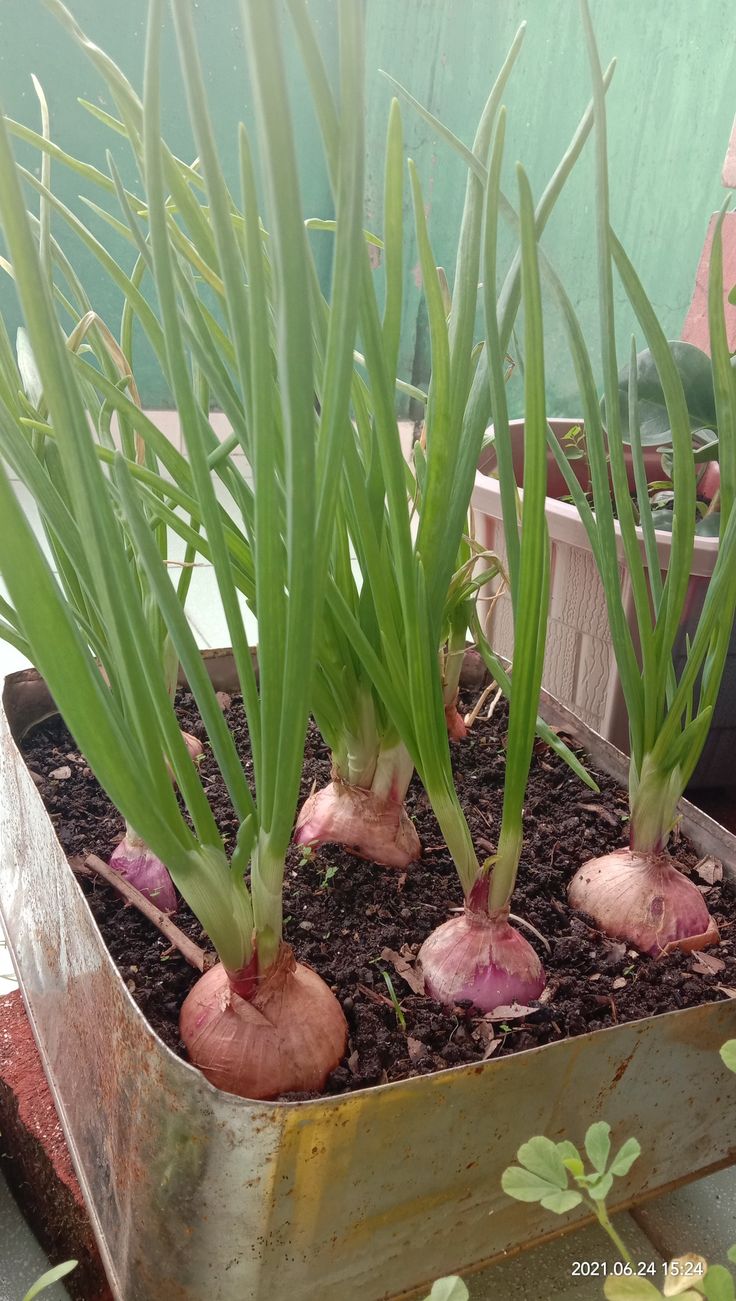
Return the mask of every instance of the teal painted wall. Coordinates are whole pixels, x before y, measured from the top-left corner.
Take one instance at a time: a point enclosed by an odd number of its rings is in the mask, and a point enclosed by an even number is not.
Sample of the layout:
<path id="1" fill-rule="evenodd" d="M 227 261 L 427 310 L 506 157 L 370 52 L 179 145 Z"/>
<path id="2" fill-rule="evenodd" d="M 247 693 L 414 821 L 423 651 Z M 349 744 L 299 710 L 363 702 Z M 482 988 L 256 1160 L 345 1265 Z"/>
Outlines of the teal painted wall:
<path id="1" fill-rule="evenodd" d="M 686 311 L 709 215 L 723 200 L 720 171 L 736 107 L 736 6 L 725 0 L 591 0 L 603 62 L 616 55 L 619 63 L 608 98 L 613 220 L 670 336 L 677 337 Z M 538 195 L 562 153 L 589 98 L 589 82 L 577 7 L 573 0 L 366 0 L 368 135 L 367 224 L 380 222 L 383 141 L 391 91 L 377 69 L 386 68 L 470 144 L 477 116 L 520 21 L 528 19 L 526 39 L 505 97 L 508 110 L 506 186 L 513 197 L 513 163 L 521 158 Z M 40 76 L 50 100 L 54 138 L 66 148 L 103 168 L 110 135 L 76 105 L 78 95 L 110 108 L 99 78 L 37 0 L 3 0 L 0 16 L 0 96 L 9 115 L 35 125 L 38 116 L 29 73 Z M 595 356 L 597 306 L 592 239 L 592 154 L 588 146 L 548 228 L 544 244 L 576 303 Z M 228 174 L 234 175 L 235 124 L 249 117 L 249 97 L 235 0 L 199 1 L 201 54 L 208 73 L 214 116 Z M 465 181 L 463 165 L 407 107 L 404 113 L 406 149 L 417 161 L 423 183 L 437 260 L 451 276 Z M 125 6 L 100 4 L 99 0 L 71 0 L 71 7 L 87 32 L 114 56 L 137 85 L 141 78 L 146 0 L 128 0 Z M 329 215 L 329 198 L 314 124 L 296 62 L 292 58 L 292 90 L 301 150 L 305 214 Z M 402 364 L 404 376 L 426 376 L 426 333 L 412 245 L 407 266 Z M 554 315 L 547 315 L 547 369 L 551 411 L 569 411 L 575 406 L 572 373 Z M 192 154 L 173 43 L 169 34 L 165 60 L 164 110 L 168 142 L 186 158 Z M 120 306 L 85 254 L 79 257 L 83 279 L 102 315 L 116 323 Z M 335 61 L 334 0 L 310 0 L 330 67 Z M 155 369 L 141 357 L 144 401 L 165 406 L 169 398 Z M 79 212 L 79 181 L 56 167 L 53 186 Z M 632 321 L 624 303 L 617 322 L 622 356 L 627 353 Z M 329 237 L 314 237 L 323 278 L 328 277 Z M 15 325 L 12 289 L 3 283 L 0 302 Z M 519 384 L 512 380 L 512 402 L 518 410 Z M 124 153 L 124 142 L 113 141 L 116 157 Z M 64 236 L 67 252 L 75 246 Z"/>
<path id="2" fill-rule="evenodd" d="M 69 153 L 107 172 L 106 150 L 110 149 L 130 189 L 141 192 L 126 141 L 108 130 L 77 103 L 81 97 L 114 114 L 114 106 L 103 81 L 81 50 L 38 0 L 0 0 L 0 102 L 7 116 L 40 130 L 39 107 L 30 79 L 33 72 L 43 85 L 49 104 L 52 138 Z M 238 193 L 237 127 L 240 120 L 252 125 L 251 101 L 245 70 L 245 51 L 238 16 L 238 0 L 194 0 L 200 50 L 216 134 L 220 142 L 226 178 Z M 142 86 L 147 0 L 128 0 L 114 5 L 105 0 L 69 0 L 69 6 L 83 30 L 117 62 L 138 91 Z M 302 191 L 305 215 L 331 216 L 329 189 L 319 144 L 319 134 L 295 50 L 289 46 L 287 54 L 296 136 L 300 153 Z M 128 270 L 134 262 L 134 250 L 79 200 L 81 193 L 115 213 L 115 201 L 59 163 L 53 165 L 52 190 L 80 217 Z M 162 115 L 167 143 L 177 156 L 191 162 L 194 152 L 172 27 L 167 21 L 163 47 Z M 95 259 L 69 231 L 61 217 L 53 215 L 53 232 L 74 264 L 97 311 L 117 333 L 121 304 L 120 296 L 98 268 Z M 145 406 L 171 406 L 169 391 L 141 335 L 134 368 Z M 336 66 L 335 0 L 310 0 L 310 7 L 329 67 Z M 13 336 L 20 319 L 12 287 L 4 275 L 0 281 L 0 306 Z M 323 281 L 329 279 L 329 236 L 313 237 Z M 16 142 L 16 157 L 40 174 L 38 152 Z M 36 211 L 38 198 L 31 190 L 30 206 Z"/>

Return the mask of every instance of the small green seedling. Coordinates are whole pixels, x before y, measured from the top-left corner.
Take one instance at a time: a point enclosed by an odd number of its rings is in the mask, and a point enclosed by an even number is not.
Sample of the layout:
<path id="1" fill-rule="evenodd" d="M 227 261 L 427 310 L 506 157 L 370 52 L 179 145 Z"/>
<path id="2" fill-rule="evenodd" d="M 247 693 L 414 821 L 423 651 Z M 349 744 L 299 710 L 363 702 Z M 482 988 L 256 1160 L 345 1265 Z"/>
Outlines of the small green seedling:
<path id="1" fill-rule="evenodd" d="M 587 1201 L 620 1255 L 622 1264 L 604 1280 L 605 1301 L 650 1301 L 654 1298 L 678 1297 L 682 1301 L 736 1301 L 736 1289 L 731 1272 L 724 1265 L 711 1265 L 700 1255 L 690 1253 L 674 1258 L 662 1266 L 635 1261 L 610 1221 L 605 1204 L 615 1178 L 626 1176 L 641 1152 L 638 1140 L 631 1138 L 625 1141 L 611 1161 L 610 1126 L 603 1121 L 589 1126 L 584 1143 L 586 1156 L 591 1168 L 588 1172 L 580 1151 L 569 1141 L 556 1143 L 543 1136 L 533 1138 L 518 1149 L 519 1166 L 508 1167 L 501 1178 L 504 1192 L 518 1200 L 538 1203 L 547 1210 L 562 1214 Z M 469 1301 L 468 1289 L 460 1278 L 453 1276 L 438 1280 L 424 1301 Z M 736 1038 L 723 1044 L 720 1055 L 725 1066 L 736 1074 Z M 661 1272 L 665 1275 L 662 1291 L 650 1280 Z M 736 1244 L 727 1251 L 727 1261 L 736 1265 L 736 1248 Z"/>
<path id="2" fill-rule="evenodd" d="M 396 994 L 392 980 L 388 972 L 382 970 L 382 975 L 386 984 L 397 1021 L 403 1031 L 406 1031 L 406 1019 L 403 1010 Z"/>
<path id="3" fill-rule="evenodd" d="M 78 1261 L 70 1260 L 60 1264 L 45 1272 L 32 1286 L 25 1294 L 23 1301 L 32 1301 L 44 1291 L 69 1274 L 76 1268 Z"/>
<path id="4" fill-rule="evenodd" d="M 502 1175 L 502 1187 L 508 1195 L 522 1201 L 537 1202 L 546 1209 L 561 1215 L 586 1201 L 619 1253 L 622 1264 L 604 1280 L 605 1301 L 649 1301 L 653 1298 L 679 1297 L 681 1301 L 736 1301 L 736 1288 L 732 1273 L 722 1264 L 709 1265 L 703 1256 L 690 1253 L 674 1258 L 663 1266 L 664 1282 L 662 1291 L 650 1280 L 658 1270 L 654 1264 L 644 1266 L 635 1260 L 611 1223 L 605 1203 L 615 1178 L 626 1175 L 640 1154 L 639 1142 L 634 1138 L 627 1139 L 611 1161 L 610 1125 L 598 1121 L 589 1127 L 585 1137 L 585 1152 L 592 1169 L 589 1173 L 579 1152 L 569 1141 L 556 1143 L 543 1136 L 533 1138 L 518 1149 L 519 1166 L 508 1167 Z M 736 1038 L 723 1044 L 719 1053 L 725 1066 L 736 1074 Z M 736 1244 L 727 1251 L 727 1261 L 736 1265 L 736 1248 Z M 436 1301 L 434 1290 L 425 1301 Z"/>
<path id="5" fill-rule="evenodd" d="M 520 1147 L 517 1153 L 519 1166 L 507 1167 L 502 1176 L 502 1186 L 507 1195 L 526 1202 L 538 1202 L 546 1209 L 562 1215 L 585 1201 L 625 1259 L 629 1259 L 627 1250 L 609 1220 L 605 1203 L 615 1178 L 626 1176 L 642 1150 L 634 1137 L 627 1140 L 611 1160 L 611 1127 L 603 1121 L 590 1125 L 585 1137 L 585 1153 L 592 1169 L 586 1171 L 586 1164 L 577 1148 L 568 1140 L 556 1143 L 544 1136 L 536 1136 Z"/>
<path id="6" fill-rule="evenodd" d="M 335 865 L 329 865 L 326 869 L 322 877 L 321 888 L 327 888 L 329 884 L 338 871 L 338 867 Z"/>
<path id="7" fill-rule="evenodd" d="M 314 848 L 311 844 L 307 844 L 301 847 L 301 855 L 299 861 L 299 867 L 304 867 L 311 863 L 314 859 Z"/>

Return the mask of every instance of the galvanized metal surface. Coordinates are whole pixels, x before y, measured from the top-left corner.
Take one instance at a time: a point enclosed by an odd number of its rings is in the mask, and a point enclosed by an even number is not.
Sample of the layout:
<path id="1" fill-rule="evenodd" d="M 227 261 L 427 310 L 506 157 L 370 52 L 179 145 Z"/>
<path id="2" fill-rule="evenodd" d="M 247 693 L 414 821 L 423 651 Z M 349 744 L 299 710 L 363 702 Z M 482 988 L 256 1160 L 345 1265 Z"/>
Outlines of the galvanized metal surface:
<path id="1" fill-rule="evenodd" d="M 293 1104 L 256 1104 L 220 1093 L 164 1047 L 149 1028 L 114 968 L 10 733 L 49 705 L 33 673 L 8 678 L 0 721 L 0 895 L 3 918 L 36 1034 L 116 1294 L 123 1301 L 371 1301 L 408 1293 L 443 1273 L 467 1269 L 531 1243 L 540 1234 L 538 1213 L 503 1196 L 499 1177 L 522 1141 L 534 1133 L 580 1138 L 583 1124 L 605 1117 L 620 1137 L 636 1132 L 644 1150 L 621 1195 L 629 1202 L 735 1157 L 736 1078 L 722 1069 L 716 1049 L 736 1031 L 736 1003 L 725 1002 L 625 1025 L 496 1061 L 463 1067 L 330 1100 Z M 549 699 L 544 708 L 550 722 L 576 734 L 601 766 L 623 779 L 626 759 Z M 685 807 L 684 828 L 699 847 L 736 866 L 736 840 L 699 812 Z M 217 652 L 207 659 L 219 687 L 231 684 L 231 660 Z"/>

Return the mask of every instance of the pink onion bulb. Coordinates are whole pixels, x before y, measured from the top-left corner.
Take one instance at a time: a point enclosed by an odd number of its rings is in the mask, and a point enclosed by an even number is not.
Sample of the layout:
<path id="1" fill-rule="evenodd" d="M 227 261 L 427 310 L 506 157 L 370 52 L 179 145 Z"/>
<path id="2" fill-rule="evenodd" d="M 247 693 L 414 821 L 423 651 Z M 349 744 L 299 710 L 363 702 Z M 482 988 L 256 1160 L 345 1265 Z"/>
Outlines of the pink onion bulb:
<path id="1" fill-rule="evenodd" d="M 340 844 L 357 856 L 384 866 L 402 869 L 421 857 L 421 847 L 417 831 L 401 802 L 378 796 L 369 790 L 354 786 L 337 779 L 309 796 L 300 810 L 294 835 L 295 844 Z"/>
<path id="2" fill-rule="evenodd" d="M 719 942 L 718 930 L 697 887 L 685 877 L 666 852 L 644 854 L 625 847 L 604 856 L 591 860 L 580 868 L 568 887 L 568 896 L 571 906 L 591 916 L 601 930 L 609 936 L 625 940 L 640 951 L 656 957 L 671 949 L 700 949 Z"/>
<path id="3" fill-rule="evenodd" d="M 110 859 L 110 867 L 117 872 L 162 911 L 172 913 L 177 910 L 177 895 L 170 875 L 165 865 L 129 827 L 124 837 L 113 852 Z"/>
<path id="4" fill-rule="evenodd" d="M 162 911 L 172 913 L 177 909 L 177 897 L 173 882 L 166 866 L 146 845 L 144 841 L 128 826 L 124 837 L 110 858 L 110 867 L 119 873 Z M 202 744 L 197 738 L 186 732 L 181 733 L 191 759 L 195 763 L 204 752 Z M 172 771 L 167 763 L 172 781 L 174 780 Z"/>
<path id="5" fill-rule="evenodd" d="M 204 747 L 200 740 L 191 734 L 182 731 L 182 737 L 192 761 L 195 762 L 201 758 L 204 753 Z"/>
<path id="6" fill-rule="evenodd" d="M 525 938 L 509 924 L 506 913 L 493 916 L 483 912 L 472 911 L 466 907 L 465 912 L 443 924 L 428 937 L 419 952 L 427 995 L 447 1006 L 467 999 L 484 1013 L 515 1003 L 525 1004 L 541 995 L 545 985 L 545 974 L 537 954 Z"/>
<path id="7" fill-rule="evenodd" d="M 277 960 L 257 986 L 251 1001 L 238 996 L 222 964 L 215 965 L 198 980 L 183 1003 L 180 1015 L 180 1033 L 192 1063 L 219 1089 L 250 1099 L 270 1100 L 285 1093 L 321 1090 L 344 1054 L 347 1041 L 347 1024 L 339 1003 L 323 980 L 309 967 L 295 962 L 290 949 L 284 945 Z"/>

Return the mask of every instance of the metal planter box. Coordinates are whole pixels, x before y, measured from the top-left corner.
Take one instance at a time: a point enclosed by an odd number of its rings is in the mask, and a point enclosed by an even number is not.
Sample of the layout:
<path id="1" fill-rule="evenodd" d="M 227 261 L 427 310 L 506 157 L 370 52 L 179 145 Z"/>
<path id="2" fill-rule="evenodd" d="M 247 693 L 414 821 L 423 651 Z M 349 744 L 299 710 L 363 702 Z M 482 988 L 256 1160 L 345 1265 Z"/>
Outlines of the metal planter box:
<path id="1" fill-rule="evenodd" d="M 628 746 L 628 717 L 611 641 L 604 592 L 583 523 L 576 507 L 565 499 L 568 486 L 549 453 L 546 514 L 551 546 L 551 582 L 549 623 L 543 679 L 543 687 L 582 718 L 591 728 L 623 750 Z M 735 624 L 708 741 L 691 781 L 691 789 L 736 784 L 736 773 L 730 760 L 736 743 L 736 628 Z M 472 501 L 478 541 L 505 561 L 506 555 L 498 478 L 491 476 L 495 461 L 492 447 L 482 457 L 476 476 Z M 675 649 L 675 667 L 679 673 L 685 662 L 687 638 L 693 638 L 718 553 L 718 538 L 696 536 L 686 606 Z M 513 624 L 509 596 L 504 592 L 488 607 L 487 634 L 497 652 L 511 659 L 513 652 Z M 621 571 L 623 600 L 630 625 L 635 630 L 634 602 L 618 522 L 615 526 Z M 511 421 L 511 439 L 517 482 L 523 483 L 523 419 Z M 663 574 L 669 566 L 671 533 L 657 531 L 657 546 Z M 649 479 L 661 478 L 661 461 L 655 449 L 646 448 L 645 463 Z M 548 423 L 558 439 L 583 423 L 578 419 L 553 419 Z M 587 492 L 590 480 L 584 461 L 572 461 Z M 641 530 L 637 530 L 643 557 L 645 553 Z"/>
<path id="2" fill-rule="evenodd" d="M 12 737 L 54 709 L 43 682 L 30 670 L 7 678 L 0 720 L 0 892 L 3 919 L 31 1020 L 115 1294 L 122 1301 L 368 1301 L 423 1294 L 422 1287 L 443 1273 L 467 1271 L 540 1240 L 538 1211 L 504 1197 L 499 1178 L 521 1142 L 535 1133 L 580 1140 L 585 1123 L 605 1117 L 620 1137 L 638 1133 L 644 1151 L 624 1186 L 624 1205 L 736 1159 L 736 1077 L 722 1069 L 716 1050 L 736 1030 L 736 1001 L 713 1004 L 616 1027 L 516 1055 L 326 1100 L 290 1104 L 249 1102 L 219 1092 L 162 1045 L 145 1021 L 112 963 Z M 551 723 L 576 736 L 599 766 L 624 780 L 626 759 L 549 698 L 543 710 Z M 736 838 L 686 803 L 683 826 L 702 853 L 712 853 L 736 870 Z M 230 654 L 216 651 L 206 658 L 218 687 L 234 686 Z"/>

